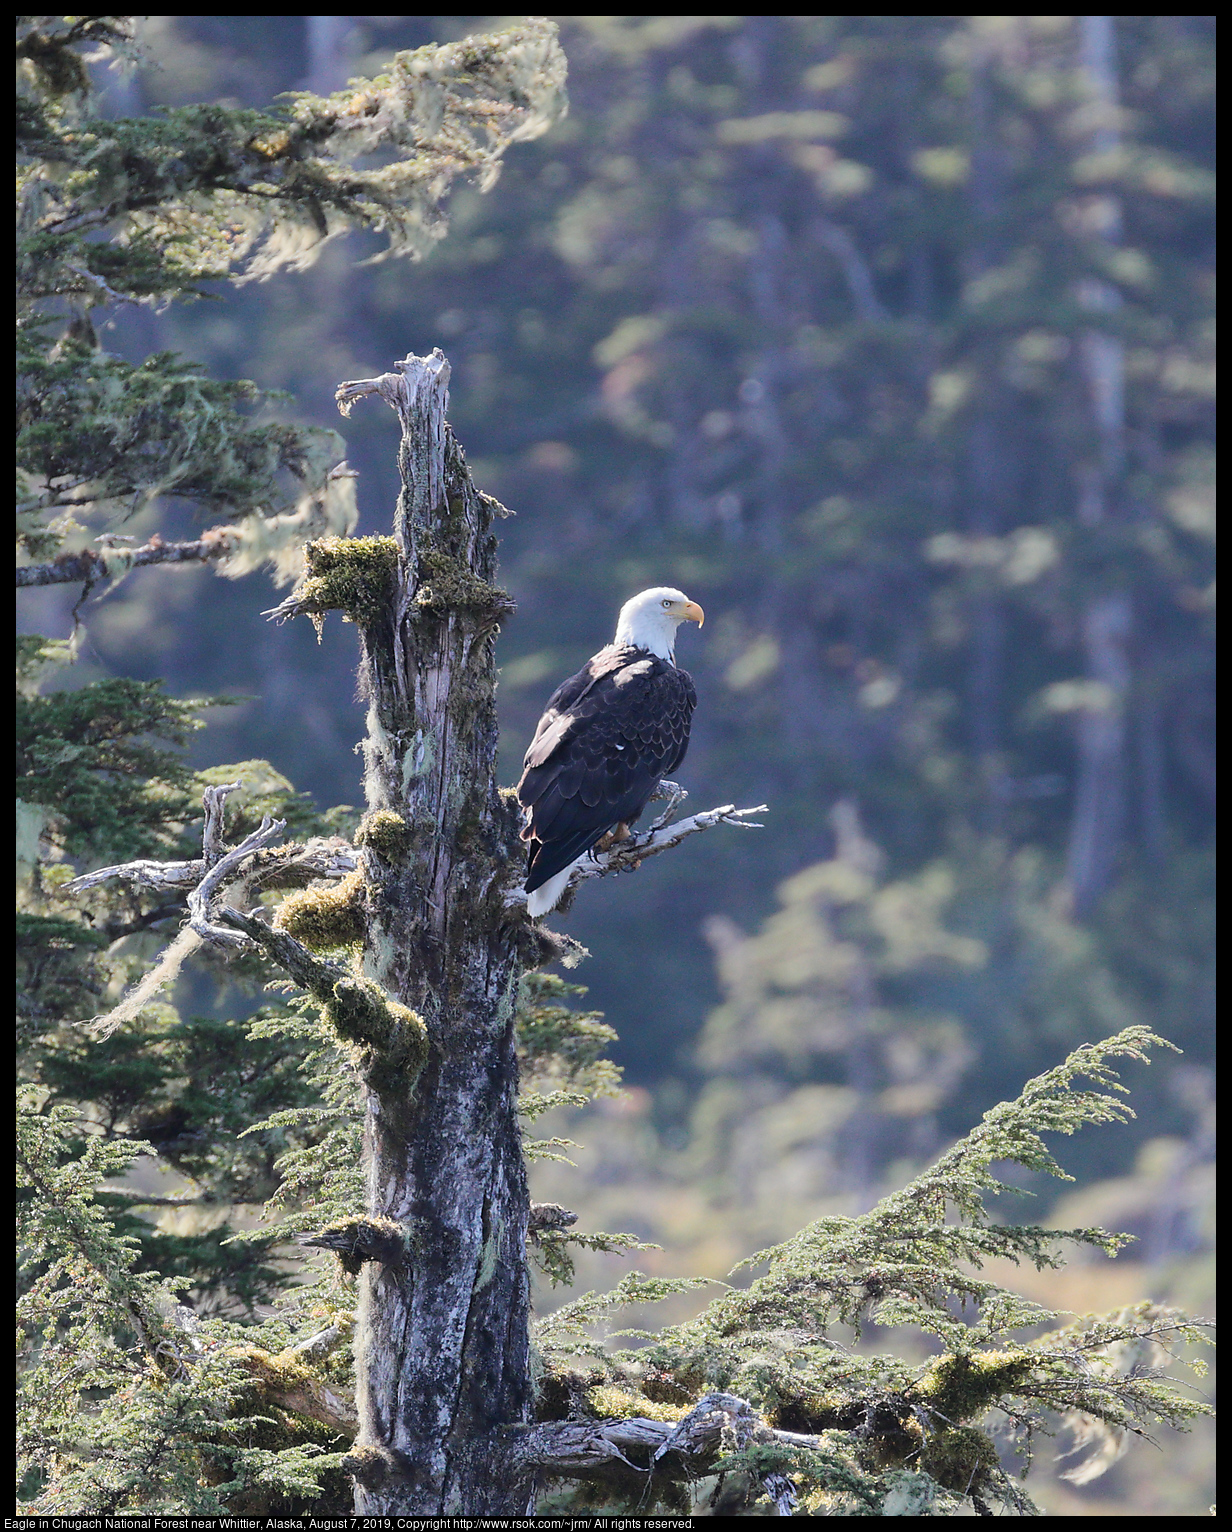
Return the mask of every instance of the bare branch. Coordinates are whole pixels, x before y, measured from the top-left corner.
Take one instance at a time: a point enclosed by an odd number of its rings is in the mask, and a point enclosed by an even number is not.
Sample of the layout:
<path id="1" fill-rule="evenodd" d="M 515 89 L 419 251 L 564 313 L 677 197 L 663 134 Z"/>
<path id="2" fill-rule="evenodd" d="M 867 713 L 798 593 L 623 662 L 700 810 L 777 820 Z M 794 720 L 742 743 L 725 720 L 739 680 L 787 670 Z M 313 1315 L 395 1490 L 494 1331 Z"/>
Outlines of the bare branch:
<path id="1" fill-rule="evenodd" d="M 264 949 L 269 957 L 285 970 L 296 983 L 322 998 L 332 995 L 336 983 L 349 977 L 346 969 L 331 960 L 318 958 L 289 934 L 266 925 L 260 920 L 225 906 L 217 912 L 217 918 L 225 925 L 233 928 Z"/>
<path id="2" fill-rule="evenodd" d="M 387 1266 L 401 1263 L 406 1255 L 406 1235 L 402 1227 L 388 1218 L 350 1218 L 316 1232 L 306 1232 L 295 1236 L 295 1243 L 303 1247 L 327 1249 L 336 1252 L 349 1272 L 356 1275 L 364 1261 L 376 1261 Z"/>
<path id="3" fill-rule="evenodd" d="M 22 588 L 64 583 L 94 583 L 126 572 L 131 568 L 165 563 L 208 562 L 223 558 L 233 551 L 237 530 L 224 525 L 208 529 L 197 541 L 168 543 L 157 533 L 140 549 L 123 549 L 106 546 L 102 551 L 86 550 L 62 553 L 50 563 L 17 567 L 16 572 L 16 588 Z"/>
<path id="4" fill-rule="evenodd" d="M 225 822 L 225 803 L 227 798 L 241 787 L 241 782 L 235 782 L 207 788 L 203 794 L 203 805 L 205 817 L 203 832 L 203 850 L 205 866 L 212 869 L 225 853 L 223 834 Z"/>
<path id="5" fill-rule="evenodd" d="M 113 1010 L 92 1020 L 89 1027 L 96 1037 L 109 1037 L 122 1022 L 130 1019 L 176 977 L 187 955 L 204 940 L 225 947 L 243 947 L 252 942 L 264 948 L 291 976 L 315 992 L 332 993 L 334 984 L 347 976 L 339 966 L 318 960 L 293 938 L 227 906 L 215 913 L 213 906 L 227 884 L 243 878 L 250 889 L 257 878 L 244 864 L 260 856 L 270 842 L 283 832 L 286 822 L 264 817 L 260 827 L 229 852 L 222 853 L 221 829 L 225 799 L 241 784 L 233 783 L 206 790 L 205 859 L 193 864 L 135 863 L 103 870 L 74 881 L 68 888 L 75 891 L 117 875 L 149 885 L 170 869 L 180 873 L 190 868 L 199 880 L 186 893 L 190 919 L 147 975 Z M 267 881 L 280 881 L 286 874 L 285 858 L 263 876 Z"/>
<path id="6" fill-rule="evenodd" d="M 319 878 L 339 879 L 354 871 L 359 864 L 358 853 L 343 837 L 314 837 L 303 843 L 292 843 L 284 847 L 263 849 L 254 854 L 249 876 L 253 889 L 302 886 Z M 138 861 L 104 868 L 82 875 L 65 886 L 65 893 L 80 893 L 114 879 L 123 880 L 156 892 L 186 894 L 200 883 L 208 869 L 205 861 L 200 859 L 192 862 L 170 862 Z"/>
<path id="7" fill-rule="evenodd" d="M 204 860 L 164 863 L 146 860 L 138 861 L 102 868 L 80 876 L 65 885 L 64 892 L 71 894 L 81 893 L 113 879 L 119 879 L 159 893 L 185 892 L 199 883 L 207 870 Z"/>
<path id="8" fill-rule="evenodd" d="M 651 796 L 651 801 L 667 800 L 667 806 L 650 826 L 651 831 L 656 831 L 662 828 L 672 820 L 678 807 L 689 796 L 687 790 L 677 783 L 667 780 L 661 780 Z"/>
<path id="9" fill-rule="evenodd" d="M 211 906 L 226 884 L 239 877 L 241 867 L 252 853 L 263 848 L 282 834 L 286 826 L 286 820 L 272 820 L 268 815 L 263 817 L 261 826 L 236 847 L 218 860 L 198 886 L 188 896 L 191 929 L 199 936 L 222 946 L 246 946 L 246 938 L 234 931 L 214 924 L 211 919 Z M 229 788 L 212 790 L 216 792 L 233 790 Z"/>
<path id="10" fill-rule="evenodd" d="M 354 872 L 360 863 L 359 853 L 344 837 L 313 837 L 307 841 L 256 853 L 250 875 L 250 885 L 254 890 L 304 886 L 318 878 L 341 879 Z"/>
<path id="11" fill-rule="evenodd" d="M 304 599 L 298 591 L 294 590 L 274 608 L 264 610 L 261 615 L 279 626 L 291 618 L 304 615 L 315 616 L 322 616 L 322 608 L 316 601 Z"/>
<path id="12" fill-rule="evenodd" d="M 572 874 L 565 894 L 584 881 L 620 872 L 636 870 L 646 858 L 674 848 L 690 835 L 724 824 L 740 828 L 762 828 L 760 824 L 749 822 L 745 816 L 768 811 L 765 804 L 740 810 L 729 804 L 693 815 L 673 826 L 666 825 L 663 821 L 684 795 L 678 787 L 667 811 L 643 834 L 615 844 L 610 850 L 592 853 Z M 506 907 L 525 905 L 527 896 L 522 889 L 513 889 L 505 894 Z M 674 788 L 677 784 L 662 784 Z"/>
<path id="13" fill-rule="evenodd" d="M 321 1361 L 349 1339 L 353 1326 L 335 1323 L 280 1353 L 285 1358 L 306 1362 Z"/>
<path id="14" fill-rule="evenodd" d="M 746 816 L 767 811 L 765 804 L 739 810 L 729 804 L 691 816 L 678 824 L 650 830 L 644 837 L 636 837 L 621 843 L 589 864 L 580 867 L 574 877 L 580 881 L 592 877 L 602 877 L 610 873 L 635 869 L 646 858 L 673 848 L 689 836 L 721 824 L 744 828 L 762 828 L 760 824 L 747 821 Z"/>

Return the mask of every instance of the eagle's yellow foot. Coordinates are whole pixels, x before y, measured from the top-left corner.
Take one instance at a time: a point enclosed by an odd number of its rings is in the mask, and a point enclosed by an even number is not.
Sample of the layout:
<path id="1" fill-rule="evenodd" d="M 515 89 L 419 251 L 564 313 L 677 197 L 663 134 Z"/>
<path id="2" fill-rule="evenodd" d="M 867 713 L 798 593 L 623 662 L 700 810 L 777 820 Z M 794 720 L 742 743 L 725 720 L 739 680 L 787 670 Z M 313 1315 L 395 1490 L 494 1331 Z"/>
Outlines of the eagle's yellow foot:
<path id="1" fill-rule="evenodd" d="M 596 844 L 595 848 L 597 852 L 604 853 L 610 850 L 614 845 L 632 838 L 627 822 L 621 822 L 610 831 L 604 834 Z"/>

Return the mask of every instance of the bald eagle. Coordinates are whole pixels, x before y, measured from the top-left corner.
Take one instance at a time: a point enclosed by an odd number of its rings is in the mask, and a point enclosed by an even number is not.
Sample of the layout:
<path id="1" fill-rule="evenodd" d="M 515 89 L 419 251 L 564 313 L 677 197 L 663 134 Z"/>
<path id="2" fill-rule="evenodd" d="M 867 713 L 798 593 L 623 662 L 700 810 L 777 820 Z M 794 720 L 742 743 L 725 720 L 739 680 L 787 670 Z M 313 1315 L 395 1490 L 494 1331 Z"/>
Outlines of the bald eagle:
<path id="1" fill-rule="evenodd" d="M 685 758 L 696 695 L 690 676 L 674 664 L 676 627 L 685 619 L 703 624 L 704 611 L 677 589 L 656 586 L 633 597 L 621 608 L 614 639 L 553 693 L 527 752 L 517 792 L 526 817 L 522 837 L 528 844 L 527 909 L 533 919 L 556 907 L 573 869 L 609 831 L 620 833 L 640 816 L 661 779 L 673 772 Z"/>

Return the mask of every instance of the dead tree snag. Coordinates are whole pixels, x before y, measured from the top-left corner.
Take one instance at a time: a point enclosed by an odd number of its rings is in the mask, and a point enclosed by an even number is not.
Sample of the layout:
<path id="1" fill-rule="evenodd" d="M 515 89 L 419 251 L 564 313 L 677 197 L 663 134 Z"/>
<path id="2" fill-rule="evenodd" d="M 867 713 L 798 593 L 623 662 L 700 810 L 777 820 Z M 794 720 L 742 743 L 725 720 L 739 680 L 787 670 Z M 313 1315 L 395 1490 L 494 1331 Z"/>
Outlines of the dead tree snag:
<path id="1" fill-rule="evenodd" d="M 438 350 L 426 358 L 407 357 L 396 373 L 339 388 L 343 409 L 369 393 L 381 396 L 399 415 L 401 490 L 392 539 L 339 540 L 310 550 L 305 596 L 315 616 L 342 605 L 362 636 L 361 683 L 370 703 L 365 753 L 370 835 L 360 835 L 365 894 L 364 972 L 393 998 L 423 1017 L 429 1045 L 417 1080 L 398 1070 L 367 1069 L 368 1219 L 401 1229 L 404 1241 L 391 1261 L 389 1242 L 363 1262 L 357 1332 L 360 1432 L 348 1463 L 356 1482 L 356 1510 L 366 1515 L 525 1510 L 527 1492 L 509 1475 L 494 1473 L 490 1447 L 498 1428 L 530 1420 L 529 1291 L 524 1247 L 529 1205 L 517 1120 L 513 1011 L 519 970 L 519 923 L 503 905 L 515 826 L 496 786 L 495 635 L 514 603 L 495 586 L 494 502 L 478 493 L 445 417 L 450 366 Z"/>
<path id="2" fill-rule="evenodd" d="M 335 839 L 274 848 L 284 825 L 268 820 L 234 849 L 223 845 L 223 805 L 235 784 L 208 790 L 202 859 L 174 864 L 136 862 L 88 874 L 74 888 L 116 878 L 185 898 L 191 920 L 159 965 L 172 972 L 193 944 L 254 944 L 324 1005 L 325 1020 L 350 1049 L 365 1089 L 365 1212 L 299 1239 L 301 1244 L 335 1251 L 360 1284 L 355 1330 L 358 1432 L 343 1465 L 355 1480 L 355 1511 L 369 1515 L 526 1514 L 539 1482 L 580 1473 L 573 1422 L 533 1422 L 526 1240 L 577 1216 L 555 1206 L 531 1216 L 518 1119 L 514 1011 L 521 972 L 560 955 L 569 942 L 531 923 L 526 913 L 517 804 L 498 789 L 495 638 L 514 603 L 496 584 L 495 517 L 509 513 L 475 487 L 445 417 L 450 364 L 438 352 L 406 358 L 392 374 L 340 385 L 342 411 L 370 394 L 384 399 L 399 416 L 401 488 L 392 537 L 329 538 L 307 545 L 305 579 L 270 615 L 276 620 L 341 612 L 360 632 L 360 683 L 369 704 L 365 749 L 367 812 L 352 845 Z M 743 825 L 754 810 L 725 806 L 667 825 L 685 791 L 664 782 L 668 807 L 645 832 L 593 857 L 573 881 L 626 870 L 719 823 Z M 271 888 L 295 889 L 269 924 L 255 901 Z M 103 1030 L 144 998 L 136 991 L 98 1025 Z M 351 967 L 325 954 L 344 946 L 357 955 Z"/>

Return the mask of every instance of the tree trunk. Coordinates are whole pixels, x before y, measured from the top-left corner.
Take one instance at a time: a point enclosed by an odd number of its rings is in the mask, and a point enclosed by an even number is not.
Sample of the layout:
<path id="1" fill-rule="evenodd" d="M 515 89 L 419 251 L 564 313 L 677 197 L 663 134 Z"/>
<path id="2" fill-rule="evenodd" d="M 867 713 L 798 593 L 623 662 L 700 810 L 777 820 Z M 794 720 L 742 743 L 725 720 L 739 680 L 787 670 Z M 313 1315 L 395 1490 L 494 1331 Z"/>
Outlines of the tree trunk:
<path id="1" fill-rule="evenodd" d="M 1006 628 L 1003 593 L 983 589 L 968 598 L 971 638 L 966 690 L 969 715 L 969 739 L 977 775 L 976 822 L 983 833 L 1001 832 L 1006 796 L 1006 765 L 1002 724 Z M 968 481 L 964 519 L 967 534 L 977 538 L 994 537 L 1003 533 L 1007 509 L 1007 457 L 1014 434 L 1004 428 L 1004 407 L 998 382 L 998 350 L 1003 338 L 985 336 L 975 352 L 981 384 L 968 441 Z M 1001 228 L 1005 198 L 1004 154 L 995 130 L 990 57 L 986 51 L 974 61 L 970 101 L 972 151 L 970 193 L 974 238 L 966 256 L 965 269 L 968 282 L 983 277 L 1003 259 Z"/>
<path id="2" fill-rule="evenodd" d="M 526 1512 L 527 1487 L 492 1462 L 500 1427 L 530 1420 L 529 1287 L 524 1245 L 529 1205 L 516 1111 L 515 1000 L 524 912 L 506 912 L 503 896 L 516 842 L 517 814 L 496 789 L 495 640 L 498 622 L 513 605 L 491 582 L 496 570 L 495 502 L 477 492 L 445 417 L 449 363 L 439 351 L 398 364 L 402 373 L 341 388 L 340 400 L 379 392 L 400 414 L 402 488 L 395 517 L 396 572 L 378 599 L 350 607 L 364 638 L 361 681 L 370 701 L 365 757 L 368 816 L 361 831 L 366 924 L 365 971 L 389 996 L 417 1012 L 427 1028 L 427 1051 L 416 1079 L 412 1059 L 394 1043 L 365 1058 L 369 1235 L 362 1271 L 357 1334 L 359 1436 L 345 1463 L 356 1481 L 356 1512 L 364 1515 Z"/>
<path id="3" fill-rule="evenodd" d="M 1091 704 L 1079 713 L 1077 724 L 1078 774 L 1068 851 L 1068 877 L 1076 912 L 1087 913 L 1110 884 L 1124 829 L 1126 710 L 1132 679 L 1129 652 L 1133 608 L 1128 590 L 1110 590 L 1091 597 L 1081 618 L 1086 679 L 1096 684 Z M 1079 490 L 1079 520 L 1091 528 L 1118 517 L 1125 456 L 1124 344 L 1118 335 L 1093 327 L 1081 336 L 1079 357 L 1090 400 L 1097 458 L 1085 468 Z M 1108 153 L 1119 146 L 1114 17 L 1089 16 L 1080 18 L 1080 54 L 1093 104 L 1102 109 L 1086 146 L 1094 153 Z M 1114 198 L 1091 198 L 1087 211 L 1095 236 L 1110 245 L 1119 242 L 1120 208 Z M 1079 300 L 1094 314 L 1112 314 L 1120 307 L 1119 291 L 1100 279 L 1088 279 L 1079 284 Z"/>

